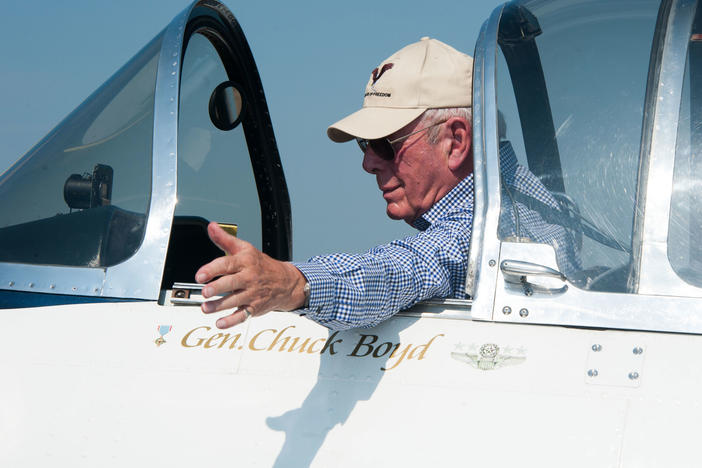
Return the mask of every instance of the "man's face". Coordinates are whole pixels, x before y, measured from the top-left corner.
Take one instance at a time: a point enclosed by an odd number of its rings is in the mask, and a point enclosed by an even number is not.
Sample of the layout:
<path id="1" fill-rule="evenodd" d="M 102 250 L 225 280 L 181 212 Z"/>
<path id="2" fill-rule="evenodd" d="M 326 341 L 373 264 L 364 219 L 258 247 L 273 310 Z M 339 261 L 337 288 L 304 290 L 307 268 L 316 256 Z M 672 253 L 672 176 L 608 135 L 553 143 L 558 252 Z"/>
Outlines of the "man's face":
<path id="1" fill-rule="evenodd" d="M 429 209 L 436 202 L 448 192 L 446 185 L 447 175 L 447 156 L 441 152 L 441 144 L 429 144 L 426 130 L 394 144 L 395 156 L 393 160 L 382 159 L 369 147 L 364 154 L 363 165 L 364 170 L 375 175 L 378 186 L 387 204 L 386 212 L 391 219 L 403 219 L 410 224 Z M 389 136 L 388 141 L 401 137 L 430 125 L 417 120 Z"/>

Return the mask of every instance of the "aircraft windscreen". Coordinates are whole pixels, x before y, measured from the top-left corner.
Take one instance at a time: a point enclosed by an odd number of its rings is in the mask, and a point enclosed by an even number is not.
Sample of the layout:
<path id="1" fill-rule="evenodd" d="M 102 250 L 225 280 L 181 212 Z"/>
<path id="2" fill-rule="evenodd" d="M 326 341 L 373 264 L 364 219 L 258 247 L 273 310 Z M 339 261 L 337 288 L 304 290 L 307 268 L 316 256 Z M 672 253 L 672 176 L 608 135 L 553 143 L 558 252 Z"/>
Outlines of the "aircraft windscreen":
<path id="1" fill-rule="evenodd" d="M 558 210 L 576 232 L 574 249 L 578 257 L 568 266 L 563 265 L 557 251 L 560 266 L 577 285 L 590 289 L 626 292 L 630 264 L 643 114 L 650 55 L 659 4 L 659 0 L 636 0 L 613 3 L 606 0 L 563 0 L 556 2 L 533 1 L 507 5 L 502 17 L 497 77 L 498 106 L 505 119 L 501 139 L 510 143 L 521 166 L 532 172 L 551 193 Z M 502 210 L 512 210 L 507 203 Z"/>
<path id="2" fill-rule="evenodd" d="M 150 198 L 154 99 L 154 91 L 161 40 L 160 34 L 0 178 L 0 261 L 22 263 L 93 267 L 103 267 L 117 264 L 135 253 L 142 241 Z"/>

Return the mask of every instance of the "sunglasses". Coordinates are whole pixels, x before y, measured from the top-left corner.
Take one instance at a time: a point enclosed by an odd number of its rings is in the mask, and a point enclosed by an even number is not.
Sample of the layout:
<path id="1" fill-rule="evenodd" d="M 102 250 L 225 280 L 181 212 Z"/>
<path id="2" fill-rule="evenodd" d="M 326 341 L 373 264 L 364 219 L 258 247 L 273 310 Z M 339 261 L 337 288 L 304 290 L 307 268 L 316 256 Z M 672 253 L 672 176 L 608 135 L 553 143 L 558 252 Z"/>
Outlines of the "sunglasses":
<path id="1" fill-rule="evenodd" d="M 369 148 L 382 159 L 388 161 L 394 160 L 396 153 L 393 146 L 396 143 L 405 140 L 411 136 L 425 131 L 431 128 L 447 122 L 444 120 L 408 134 L 389 141 L 387 138 L 371 139 L 355 138 L 362 152 L 365 154 Z"/>

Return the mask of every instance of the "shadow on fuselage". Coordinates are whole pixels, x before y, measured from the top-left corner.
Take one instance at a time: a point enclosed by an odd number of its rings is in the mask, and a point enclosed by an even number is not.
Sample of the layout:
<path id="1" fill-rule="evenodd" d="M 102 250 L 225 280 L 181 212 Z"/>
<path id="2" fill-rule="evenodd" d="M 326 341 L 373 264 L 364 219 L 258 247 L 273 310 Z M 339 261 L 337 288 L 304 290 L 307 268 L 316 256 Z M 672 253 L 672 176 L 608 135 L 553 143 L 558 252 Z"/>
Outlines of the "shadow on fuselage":
<path id="1" fill-rule="evenodd" d="M 401 327 L 396 326 L 400 321 L 392 320 L 393 324 L 387 323 L 371 329 L 363 329 L 341 332 L 329 332 L 328 343 L 338 348 L 321 355 L 318 375 L 316 383 L 300 407 L 289 411 L 279 416 L 267 418 L 266 422 L 269 428 L 285 432 L 285 441 L 274 465 L 274 468 L 305 467 L 310 465 L 325 441 L 329 433 L 337 424 L 344 425 L 358 402 L 369 400 L 376 390 L 386 371 L 393 367 L 391 357 L 397 358 L 402 349 L 399 333 L 418 319 L 404 319 Z M 388 352 L 378 358 L 366 359 L 374 352 L 381 353 L 388 348 Z M 398 343 L 397 352 L 393 357 L 393 345 Z"/>

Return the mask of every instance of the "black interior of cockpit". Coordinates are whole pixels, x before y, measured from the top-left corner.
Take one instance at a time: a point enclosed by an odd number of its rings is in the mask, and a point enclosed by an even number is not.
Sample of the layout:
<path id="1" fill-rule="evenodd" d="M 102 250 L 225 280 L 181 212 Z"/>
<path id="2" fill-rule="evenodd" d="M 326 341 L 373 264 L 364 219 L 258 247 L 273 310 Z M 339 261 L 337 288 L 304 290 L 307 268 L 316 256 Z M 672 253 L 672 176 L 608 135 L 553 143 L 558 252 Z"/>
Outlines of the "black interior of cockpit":
<path id="1" fill-rule="evenodd" d="M 0 262 L 93 267 L 103 267 L 117 264 L 125 258 L 124 252 L 135 252 L 141 243 L 146 219 L 145 215 L 124 210 L 112 205 L 107 205 L 56 215 L 52 217 L 0 228 Z"/>
<path id="2" fill-rule="evenodd" d="M 209 240 L 207 231 L 208 221 L 202 217 L 190 216 L 175 216 L 172 225 L 167 256 L 162 280 L 161 289 L 171 289 L 174 283 L 195 283 L 195 274 L 200 267 L 225 253 Z"/>

